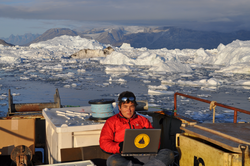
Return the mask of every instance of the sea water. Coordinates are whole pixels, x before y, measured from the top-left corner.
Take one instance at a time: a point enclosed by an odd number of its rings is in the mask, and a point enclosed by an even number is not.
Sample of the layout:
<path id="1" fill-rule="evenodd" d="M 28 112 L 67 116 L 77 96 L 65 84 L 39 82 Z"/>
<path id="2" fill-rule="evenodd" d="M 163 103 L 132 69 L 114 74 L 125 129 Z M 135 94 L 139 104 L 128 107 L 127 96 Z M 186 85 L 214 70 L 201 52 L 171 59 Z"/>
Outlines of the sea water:
<path id="1" fill-rule="evenodd" d="M 201 98 L 234 107 L 248 110 L 249 102 L 250 87 L 234 85 L 231 83 L 241 79 L 249 79 L 248 75 L 241 74 L 225 75 L 222 73 L 213 74 L 216 68 L 205 66 L 197 68 L 193 68 L 193 72 L 188 74 L 172 73 L 157 73 L 149 72 L 147 66 L 139 66 L 130 71 L 106 71 L 107 66 L 113 68 L 109 65 L 102 65 L 97 61 L 93 60 L 87 61 L 74 62 L 58 60 L 42 61 L 28 60 L 20 65 L 1 65 L 0 72 L 0 116 L 6 116 L 8 108 L 8 89 L 10 89 L 13 96 L 13 103 L 20 103 L 45 102 L 53 102 L 56 88 L 58 88 L 62 106 L 88 106 L 88 100 L 104 98 L 114 98 L 117 102 L 118 94 L 126 90 L 134 92 L 138 100 L 147 100 L 149 104 L 155 107 L 168 110 L 173 110 L 174 106 L 174 92 L 178 92 Z M 212 111 L 209 110 L 209 104 L 182 97 L 178 97 L 177 104 L 177 113 L 201 122 L 212 122 Z M 216 122 L 233 122 L 233 111 L 224 108 L 216 107 Z M 238 121 L 245 121 L 250 122 L 250 117 L 238 113 Z M 215 81 L 210 79 L 212 77 L 220 81 Z M 204 80 L 210 80 L 204 84 Z"/>

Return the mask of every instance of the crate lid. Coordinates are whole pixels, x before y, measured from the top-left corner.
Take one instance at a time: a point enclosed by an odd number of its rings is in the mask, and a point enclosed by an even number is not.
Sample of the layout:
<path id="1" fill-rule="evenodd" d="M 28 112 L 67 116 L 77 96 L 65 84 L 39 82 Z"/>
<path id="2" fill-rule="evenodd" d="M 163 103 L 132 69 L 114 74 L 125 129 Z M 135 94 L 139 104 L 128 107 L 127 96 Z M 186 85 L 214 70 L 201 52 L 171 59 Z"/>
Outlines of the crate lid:
<path id="1" fill-rule="evenodd" d="M 194 135 L 202 139 L 220 146 L 231 151 L 236 152 L 241 152 L 241 150 L 239 146 L 241 144 L 245 144 L 250 145 L 250 124 L 246 123 L 206 123 L 202 124 L 197 124 L 192 126 L 182 127 L 181 126 L 181 130 L 184 130 L 185 132 L 186 133 Z"/>

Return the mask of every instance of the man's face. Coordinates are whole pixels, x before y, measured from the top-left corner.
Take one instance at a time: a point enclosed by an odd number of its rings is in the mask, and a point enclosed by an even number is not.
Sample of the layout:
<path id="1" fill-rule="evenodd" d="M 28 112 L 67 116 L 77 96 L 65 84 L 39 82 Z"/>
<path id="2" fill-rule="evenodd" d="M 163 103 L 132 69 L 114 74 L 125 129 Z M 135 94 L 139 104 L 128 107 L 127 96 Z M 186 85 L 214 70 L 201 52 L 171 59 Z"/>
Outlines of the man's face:
<path id="1" fill-rule="evenodd" d="M 124 117 L 128 119 L 129 119 L 134 115 L 135 109 L 135 104 L 132 102 L 128 102 L 130 103 L 122 103 L 120 107 L 119 105 L 119 109 Z"/>

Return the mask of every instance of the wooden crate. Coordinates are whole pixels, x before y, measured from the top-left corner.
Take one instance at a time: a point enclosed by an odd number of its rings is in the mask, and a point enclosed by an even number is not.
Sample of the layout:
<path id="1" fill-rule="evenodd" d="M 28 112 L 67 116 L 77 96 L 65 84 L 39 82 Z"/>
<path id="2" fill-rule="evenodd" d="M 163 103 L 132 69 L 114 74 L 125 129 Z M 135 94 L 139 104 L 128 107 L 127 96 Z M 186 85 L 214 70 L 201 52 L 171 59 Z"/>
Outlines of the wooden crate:
<path id="1" fill-rule="evenodd" d="M 179 165 L 182 166 L 217 166 L 242 166 L 242 153 L 244 156 L 244 162 L 245 166 L 250 165 L 249 140 L 249 124 L 201 124 L 192 126 L 185 127 L 181 127 L 182 130 L 186 132 L 176 134 L 176 146 L 180 154 L 180 158 Z M 246 147 L 245 153 L 243 153 L 240 147 L 243 143 Z"/>
<path id="2" fill-rule="evenodd" d="M 13 149 L 19 145 L 23 145 L 27 146 L 31 150 L 34 155 L 35 151 L 35 119 L 2 119 L 4 120 L 0 120 L 0 134 L 1 138 L 0 145 L 0 155 L 10 155 Z"/>

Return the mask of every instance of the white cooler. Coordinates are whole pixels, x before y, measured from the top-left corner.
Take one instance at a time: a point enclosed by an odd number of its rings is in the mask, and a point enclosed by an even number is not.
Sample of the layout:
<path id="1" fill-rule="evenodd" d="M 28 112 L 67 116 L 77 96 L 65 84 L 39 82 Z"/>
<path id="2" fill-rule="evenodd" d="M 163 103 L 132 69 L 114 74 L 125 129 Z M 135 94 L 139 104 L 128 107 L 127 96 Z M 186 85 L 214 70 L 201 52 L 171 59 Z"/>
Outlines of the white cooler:
<path id="1" fill-rule="evenodd" d="M 46 149 L 49 164 L 60 163 L 61 161 L 61 149 L 83 147 L 97 145 L 99 145 L 99 139 L 101 130 L 105 122 L 98 122 L 87 119 L 91 116 L 91 109 L 90 105 L 85 107 L 78 107 L 56 108 L 49 109 L 45 108 L 42 113 L 46 121 L 46 145 L 47 151 Z"/>

